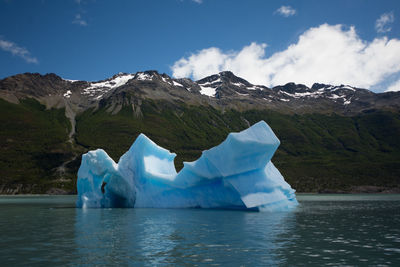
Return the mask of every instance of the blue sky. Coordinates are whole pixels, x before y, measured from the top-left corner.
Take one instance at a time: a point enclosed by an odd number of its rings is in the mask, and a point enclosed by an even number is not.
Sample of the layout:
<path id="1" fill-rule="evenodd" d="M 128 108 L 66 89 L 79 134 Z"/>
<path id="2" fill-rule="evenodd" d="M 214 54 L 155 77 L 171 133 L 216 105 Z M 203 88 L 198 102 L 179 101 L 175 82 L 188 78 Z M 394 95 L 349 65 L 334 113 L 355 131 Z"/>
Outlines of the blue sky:
<path id="1" fill-rule="evenodd" d="M 132 73 L 152 69 L 179 77 L 187 76 L 196 79 L 217 71 L 230 70 L 252 82 L 272 86 L 292 81 L 309 85 L 313 82 L 344 83 L 379 91 L 400 89 L 400 0 L 338 0 L 332 1 L 310 0 L 305 1 L 223 0 L 148 0 L 144 1 L 68 0 L 53 1 L 47 0 L 0 0 L 0 78 L 24 72 L 55 73 L 64 78 L 86 80 L 101 80 L 120 72 Z"/>

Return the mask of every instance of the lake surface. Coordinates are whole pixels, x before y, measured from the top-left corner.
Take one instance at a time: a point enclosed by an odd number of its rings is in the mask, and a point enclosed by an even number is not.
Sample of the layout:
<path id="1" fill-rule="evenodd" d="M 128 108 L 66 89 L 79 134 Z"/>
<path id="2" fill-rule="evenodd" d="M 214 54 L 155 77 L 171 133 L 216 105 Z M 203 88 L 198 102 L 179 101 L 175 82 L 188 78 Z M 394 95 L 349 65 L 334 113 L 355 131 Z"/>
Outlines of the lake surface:
<path id="1" fill-rule="evenodd" d="M 166 209 L 74 209 L 75 196 L 0 196 L 0 266 L 108 266 L 112 265 L 133 266 L 182 266 L 205 265 L 250 266 L 400 266 L 400 195 L 298 195 L 300 206 L 291 212 L 252 212 L 217 210 L 185 209 L 180 210 Z"/>

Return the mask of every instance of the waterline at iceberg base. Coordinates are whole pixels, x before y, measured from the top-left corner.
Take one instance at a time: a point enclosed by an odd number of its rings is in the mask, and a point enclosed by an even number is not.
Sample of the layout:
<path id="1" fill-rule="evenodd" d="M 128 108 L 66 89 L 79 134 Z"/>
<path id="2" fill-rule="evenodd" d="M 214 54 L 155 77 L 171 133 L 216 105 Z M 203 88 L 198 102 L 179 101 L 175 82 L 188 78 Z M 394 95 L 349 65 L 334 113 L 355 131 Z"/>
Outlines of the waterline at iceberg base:
<path id="1" fill-rule="evenodd" d="M 226 139 L 219 145 L 203 152 L 200 158 L 193 162 L 185 162 L 182 170 L 177 174 L 174 164 L 175 154 L 157 145 L 143 134 L 139 135 L 128 151 L 120 159 L 117 165 L 104 150 L 100 149 L 90 151 L 82 156 L 82 161 L 78 174 L 77 188 L 78 192 L 77 206 L 87 208 L 125 207 L 130 208 L 211 208 L 265 210 L 286 210 L 298 205 L 294 191 L 270 160 L 281 142 L 265 121 L 260 121 L 249 128 L 238 133 L 230 133 Z"/>

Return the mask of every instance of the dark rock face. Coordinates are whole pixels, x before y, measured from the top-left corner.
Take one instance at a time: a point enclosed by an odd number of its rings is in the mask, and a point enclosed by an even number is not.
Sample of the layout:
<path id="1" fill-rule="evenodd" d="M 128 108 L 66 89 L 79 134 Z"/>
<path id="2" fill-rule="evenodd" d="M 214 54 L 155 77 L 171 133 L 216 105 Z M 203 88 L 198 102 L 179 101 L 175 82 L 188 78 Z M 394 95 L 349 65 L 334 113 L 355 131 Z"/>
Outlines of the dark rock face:
<path id="1" fill-rule="evenodd" d="M 274 90 L 276 92 L 278 92 L 283 91 L 291 94 L 300 93 L 310 92 L 314 92 L 315 90 L 311 88 L 311 89 L 304 85 L 302 84 L 288 83 L 285 85 L 281 86 L 277 86 L 271 89 Z"/>
<path id="2" fill-rule="evenodd" d="M 36 97 L 46 96 L 50 94 L 54 94 L 61 93 L 65 88 L 69 88 L 70 84 L 67 82 L 62 80 L 58 75 L 52 74 L 41 75 L 37 73 L 32 74 L 30 73 L 26 73 L 24 74 L 19 74 L 14 76 L 8 77 L 0 81 L 0 86 L 1 90 L 9 91 L 15 93 L 19 93 L 28 95 Z"/>

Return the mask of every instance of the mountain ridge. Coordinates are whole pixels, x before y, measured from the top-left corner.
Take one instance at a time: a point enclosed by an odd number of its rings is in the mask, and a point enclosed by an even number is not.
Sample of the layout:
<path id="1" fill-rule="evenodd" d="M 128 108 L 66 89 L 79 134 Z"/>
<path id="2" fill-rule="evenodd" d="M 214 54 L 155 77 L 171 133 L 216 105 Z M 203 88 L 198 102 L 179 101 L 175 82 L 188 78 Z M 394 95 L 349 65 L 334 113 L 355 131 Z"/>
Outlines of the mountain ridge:
<path id="1" fill-rule="evenodd" d="M 36 73 L 27 73 L 14 75 L 0 80 L 0 97 L 9 102 L 18 103 L 18 99 L 26 97 L 32 97 L 45 104 L 47 108 L 58 107 L 66 107 L 66 115 L 72 120 L 76 115 L 90 108 L 98 106 L 101 101 L 114 108 L 110 108 L 114 113 L 121 108 L 121 102 L 117 103 L 113 100 L 113 95 L 127 93 L 137 100 L 146 99 L 160 99 L 174 102 L 181 101 L 194 105 L 210 105 L 218 109 L 235 109 L 240 111 L 252 109 L 269 109 L 285 113 L 335 113 L 352 115 L 372 109 L 387 110 L 400 110 L 400 92 L 393 92 L 375 93 L 366 89 L 362 89 L 346 85 L 336 86 L 316 83 L 309 87 L 301 84 L 289 83 L 271 88 L 261 85 L 254 85 L 228 71 L 221 72 L 196 81 L 186 78 L 174 79 L 164 73 L 160 74 L 155 69 L 142 72 L 130 73 L 119 73 L 107 79 L 93 82 L 64 79 L 53 73 L 43 75 Z M 141 105 L 131 98 L 123 100 L 122 104 Z"/>

